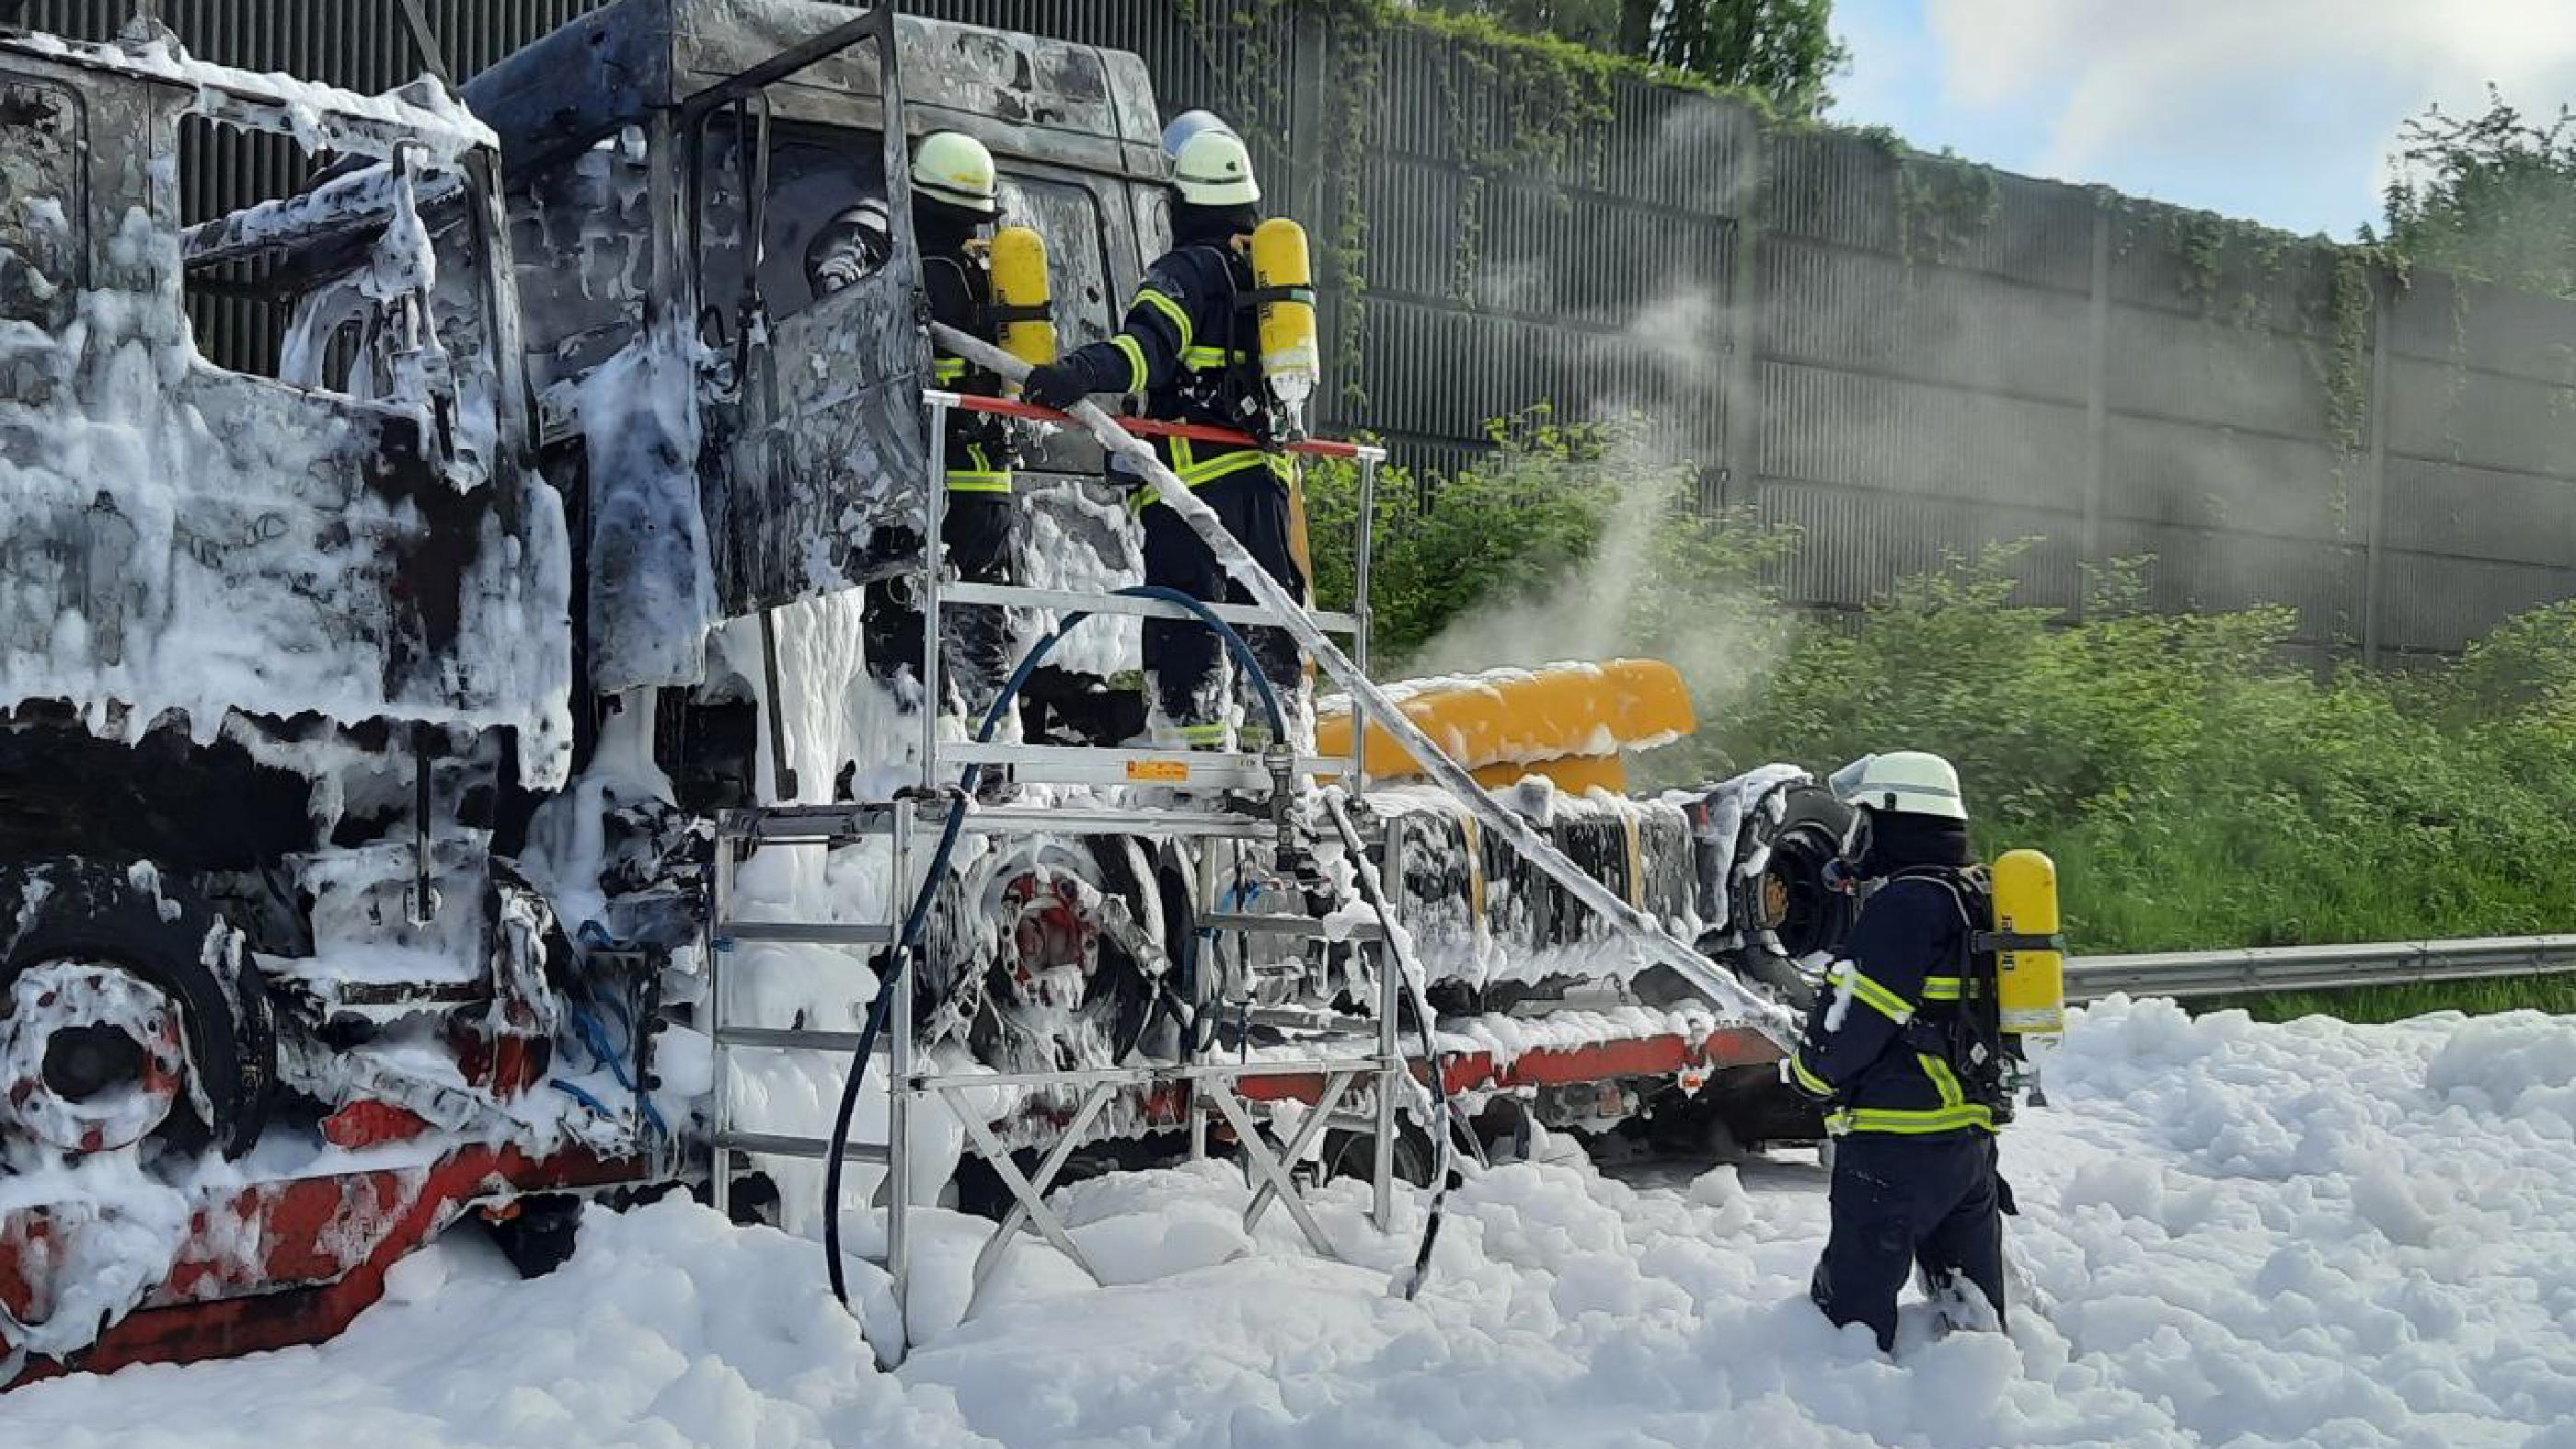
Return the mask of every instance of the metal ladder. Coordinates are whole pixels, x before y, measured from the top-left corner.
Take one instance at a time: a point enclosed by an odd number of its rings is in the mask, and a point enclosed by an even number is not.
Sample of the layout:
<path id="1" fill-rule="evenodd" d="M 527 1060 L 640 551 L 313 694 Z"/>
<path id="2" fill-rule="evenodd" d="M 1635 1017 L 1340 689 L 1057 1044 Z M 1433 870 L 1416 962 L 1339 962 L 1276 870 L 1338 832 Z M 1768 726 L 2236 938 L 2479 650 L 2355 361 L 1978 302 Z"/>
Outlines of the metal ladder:
<path id="1" fill-rule="evenodd" d="M 1314 1037 L 1311 1056 L 1272 1050 L 1257 1060 L 1197 1061 L 1009 1074 L 925 1072 L 909 981 L 899 985 L 871 1066 L 889 1083 L 887 1142 L 846 1144 L 845 1160 L 885 1166 L 886 1260 L 900 1323 L 909 1304 L 912 1114 L 933 1107 L 947 1111 L 1010 1192 L 1014 1204 L 978 1253 L 968 1309 L 1027 1227 L 1099 1282 L 1100 1275 L 1044 1198 L 1093 1124 L 1120 1093 L 1177 1087 L 1186 1093 L 1191 1157 L 1205 1157 L 1211 1124 L 1230 1131 L 1255 1193 L 1243 1220 L 1249 1233 L 1276 1204 L 1320 1254 L 1343 1256 L 1299 1194 L 1292 1171 L 1328 1128 L 1365 1129 L 1374 1137 L 1371 1216 L 1381 1229 L 1392 1226 L 1397 1099 L 1411 1069 L 1397 1034 L 1400 982 L 1392 961 L 1377 953 L 1375 1017 L 1341 1024 L 1374 1032 Z M 919 793 L 893 803 L 765 806 L 724 812 L 718 823 L 709 944 L 709 1027 L 714 1057 L 713 1201 L 729 1214 L 735 1154 L 823 1159 L 827 1140 L 743 1129 L 736 1121 L 730 1079 L 734 1049 L 854 1052 L 860 1033 L 735 1023 L 726 1009 L 736 943 L 765 941 L 887 948 L 900 921 L 855 924 L 739 920 L 734 873 L 750 852 L 773 847 L 831 848 L 890 837 L 889 902 L 907 901 L 918 833 L 937 824 L 965 766 L 1007 767 L 1022 782 L 1113 787 L 1143 785 L 1251 792 L 1274 788 L 1274 760 L 1247 752 L 1053 746 L 942 740 L 939 709 L 944 614 L 951 608 L 1020 608 L 1195 621 L 1191 611 L 1164 601 L 1085 592 L 947 581 L 941 577 L 945 419 L 952 408 L 1044 416 L 1024 405 L 926 390 L 931 449 L 922 495 L 923 564 L 917 578 L 924 621 Z M 970 810 L 963 829 L 984 836 L 1101 834 L 1248 842 L 1271 835 L 1275 824 L 1263 816 L 1143 807 L 1002 807 Z M 1034 1173 L 1024 1173 L 990 1123 L 963 1103 L 963 1094 L 1001 1085 L 1080 1093 L 1079 1104 Z M 1367 664 L 1370 529 L 1381 449 L 1353 444 L 1304 444 L 1301 451 L 1351 458 L 1362 467 L 1353 610 L 1309 613 L 1319 627 L 1351 637 L 1356 661 Z M 1202 869 L 1196 923 L 1202 934 L 1382 940 L 1375 923 L 1334 931 L 1309 915 L 1216 911 L 1211 873 Z M 1256 1103 L 1294 1094 L 1311 1082 L 1315 1101 L 1284 1151 L 1273 1151 L 1255 1123 Z M 1366 717 L 1355 715 L 1349 758 L 1295 757 L 1296 776 L 1338 776 L 1357 793 L 1365 784 Z M 1210 604 L 1231 626 L 1276 624 L 1260 606 Z M 1400 836 L 1390 831 L 1381 873 L 1398 880 Z M 1372 1111 L 1343 1111 L 1343 1102 L 1365 1082 L 1374 1095 Z"/>

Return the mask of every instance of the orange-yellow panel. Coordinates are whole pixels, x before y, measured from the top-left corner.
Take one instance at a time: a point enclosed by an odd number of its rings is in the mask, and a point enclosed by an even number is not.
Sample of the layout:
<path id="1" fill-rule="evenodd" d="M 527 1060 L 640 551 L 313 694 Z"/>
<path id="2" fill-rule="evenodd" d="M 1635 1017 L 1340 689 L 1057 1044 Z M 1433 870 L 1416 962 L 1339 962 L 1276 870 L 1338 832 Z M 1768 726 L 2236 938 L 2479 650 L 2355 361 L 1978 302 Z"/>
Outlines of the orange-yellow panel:
<path id="1" fill-rule="evenodd" d="M 1600 665 L 1557 665 L 1538 670 L 1498 670 L 1479 675 L 1395 686 L 1402 710 L 1452 757 L 1471 770 L 1585 757 L 1613 757 L 1624 749 L 1652 748 L 1692 732 L 1696 723 L 1685 684 L 1672 665 L 1652 660 L 1616 660 Z M 1397 776 L 1421 773 L 1408 752 L 1381 728 L 1371 728 L 1365 763 L 1373 774 Z M 1318 723 L 1318 752 L 1330 757 L 1349 753 L 1351 724 L 1347 709 L 1324 714 Z"/>
<path id="2" fill-rule="evenodd" d="M 1597 787 L 1615 794 L 1625 794 L 1627 779 L 1624 757 L 1616 755 L 1602 756 L 1571 756 L 1562 759 L 1525 764 L 1510 763 L 1485 766 L 1474 771 L 1478 783 L 1490 789 L 1505 789 L 1517 784 L 1523 777 L 1535 775 L 1550 779 L 1561 790 L 1578 795 Z"/>

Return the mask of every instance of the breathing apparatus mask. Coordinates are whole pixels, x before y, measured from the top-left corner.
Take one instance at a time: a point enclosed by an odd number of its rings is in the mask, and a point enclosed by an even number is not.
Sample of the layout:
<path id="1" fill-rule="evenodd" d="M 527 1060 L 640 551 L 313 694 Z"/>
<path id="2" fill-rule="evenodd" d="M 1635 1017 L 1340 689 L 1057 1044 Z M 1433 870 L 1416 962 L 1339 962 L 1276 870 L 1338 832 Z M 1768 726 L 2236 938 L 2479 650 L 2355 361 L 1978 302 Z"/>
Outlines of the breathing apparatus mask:
<path id="1" fill-rule="evenodd" d="M 1827 787 L 1836 799 L 1851 807 L 1849 820 L 1837 844 L 1837 854 L 1823 867 L 1822 878 L 1827 888 L 1842 894 L 1856 894 L 1864 881 L 1860 868 L 1868 853 L 1873 831 L 1873 811 L 1858 800 L 1876 757 L 1873 753 L 1856 759 L 1828 776 Z"/>

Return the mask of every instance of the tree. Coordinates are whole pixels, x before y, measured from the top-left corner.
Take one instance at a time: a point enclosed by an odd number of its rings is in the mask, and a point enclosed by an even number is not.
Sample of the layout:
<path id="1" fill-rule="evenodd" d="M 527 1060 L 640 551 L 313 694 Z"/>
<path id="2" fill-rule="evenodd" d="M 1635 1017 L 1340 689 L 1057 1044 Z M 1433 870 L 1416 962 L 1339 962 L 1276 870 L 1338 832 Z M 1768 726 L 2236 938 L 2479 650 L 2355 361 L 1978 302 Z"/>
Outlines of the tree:
<path id="1" fill-rule="evenodd" d="M 1605 52 L 1662 65 L 1721 84 L 1760 92 L 1786 113 L 1805 117 L 1819 112 L 1828 100 L 1827 84 L 1848 57 L 1830 31 L 1831 0 L 1427 0 L 1432 8 L 1482 15 L 1526 33 L 1551 35 Z"/>
<path id="2" fill-rule="evenodd" d="M 2386 199 L 2389 244 L 2408 260 L 2515 288 L 2576 298 L 2576 114 L 2563 107 L 2546 125 L 2532 122 L 2491 88 L 2488 109 L 2476 117 L 2454 117 L 2436 106 L 2404 126 Z"/>

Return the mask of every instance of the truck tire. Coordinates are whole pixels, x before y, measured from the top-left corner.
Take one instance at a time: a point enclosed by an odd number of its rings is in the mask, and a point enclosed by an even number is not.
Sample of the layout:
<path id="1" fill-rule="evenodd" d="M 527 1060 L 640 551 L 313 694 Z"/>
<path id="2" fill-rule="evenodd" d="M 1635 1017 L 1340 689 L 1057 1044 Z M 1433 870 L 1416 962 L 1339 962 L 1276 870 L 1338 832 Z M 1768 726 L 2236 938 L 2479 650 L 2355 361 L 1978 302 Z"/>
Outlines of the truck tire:
<path id="1" fill-rule="evenodd" d="M 269 1004 L 257 968 L 228 927 L 189 882 L 106 861 L 70 858 L 0 872 L 0 920 L 18 919 L 22 927 L 0 944 L 0 987 L 35 966 L 58 961 L 91 961 L 124 971 L 162 991 L 179 1007 L 190 1063 L 209 1112 L 204 1119 L 184 1092 L 156 1136 L 182 1151 L 210 1147 L 238 1159 L 257 1141 L 269 1111 L 276 1074 L 276 1046 Z"/>
<path id="2" fill-rule="evenodd" d="M 487 1232 L 498 1249 L 525 1280 L 545 1276 L 571 1259 L 576 1249 L 584 1199 L 574 1194 L 532 1194 L 511 1201 L 504 1216 L 484 1215 Z"/>
<path id="3" fill-rule="evenodd" d="M 1834 892 L 1825 884 L 1824 867 L 1836 856 L 1852 812 L 1819 783 L 1806 781 L 1780 785 L 1774 795 L 1780 806 L 1776 819 L 1766 806 L 1752 811 L 1729 870 L 1730 916 L 1739 942 L 1724 958 L 1739 974 L 1766 984 L 1794 1007 L 1805 1009 L 1814 995 L 1801 961 L 1816 954 L 1839 951 L 1853 918 L 1852 897 Z M 1748 876 L 1740 868 L 1760 851 L 1763 868 Z"/>

